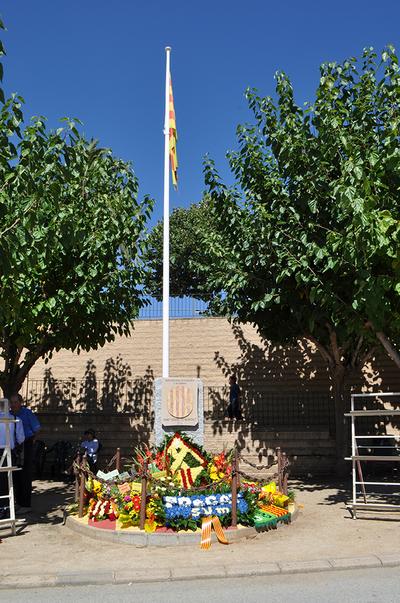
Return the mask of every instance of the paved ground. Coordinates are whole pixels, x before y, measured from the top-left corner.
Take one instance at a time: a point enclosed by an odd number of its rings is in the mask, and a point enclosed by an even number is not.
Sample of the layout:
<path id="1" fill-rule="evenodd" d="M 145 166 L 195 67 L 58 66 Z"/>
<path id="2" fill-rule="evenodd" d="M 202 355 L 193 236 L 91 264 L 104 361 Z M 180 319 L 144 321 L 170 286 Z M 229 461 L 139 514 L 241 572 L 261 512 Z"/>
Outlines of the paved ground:
<path id="1" fill-rule="evenodd" d="M 159 583 L 113 585 L 93 586 L 32 589 L 29 592 L 29 603 L 44 603 L 85 601 L 85 603 L 127 603 L 135 600 L 144 603 L 207 603 L 212 600 L 221 603 L 251 602 L 288 603 L 366 603 L 397 603 L 399 599 L 399 583 L 398 568 L 383 568 L 372 570 L 355 570 L 339 573 L 322 573 L 309 575 L 273 576 L 254 577 L 219 580 L 186 581 L 172 582 L 167 585 Z M 1 595 L 7 603 L 25 603 L 27 599 L 27 592 L 22 590 L 1 591 Z"/>
<path id="2" fill-rule="evenodd" d="M 87 572 L 102 582 L 112 572 L 121 572 L 120 576 L 138 575 L 147 580 L 149 576 L 172 576 L 169 572 L 173 567 L 173 577 L 199 576 L 199 572 L 210 573 L 218 577 L 222 566 L 232 572 L 264 567 L 269 563 L 280 562 L 279 571 L 299 571 L 293 563 L 301 560 L 305 572 L 309 561 L 335 559 L 335 563 L 330 563 L 329 567 L 341 565 L 336 559 L 362 557 L 373 567 L 380 563 L 374 555 L 385 556 L 387 563 L 400 563 L 400 516 L 352 520 L 345 506 L 349 491 L 349 484 L 328 487 L 324 484 L 302 483 L 292 483 L 292 487 L 297 490 L 297 500 L 302 506 L 298 518 L 291 526 L 282 526 L 277 530 L 258 535 L 254 538 L 227 546 L 216 544 L 207 552 L 196 546 L 169 548 L 139 548 L 124 544 L 98 546 L 96 541 L 80 535 L 62 525 L 62 506 L 72 498 L 72 489 L 61 482 L 36 482 L 32 513 L 29 524 L 15 537 L 5 537 L 5 532 L 0 532 L 3 539 L 0 545 L 1 562 L 0 575 L 12 577 L 17 566 L 26 574 L 32 574 L 32 583 L 36 584 L 35 577 L 59 573 Z"/>

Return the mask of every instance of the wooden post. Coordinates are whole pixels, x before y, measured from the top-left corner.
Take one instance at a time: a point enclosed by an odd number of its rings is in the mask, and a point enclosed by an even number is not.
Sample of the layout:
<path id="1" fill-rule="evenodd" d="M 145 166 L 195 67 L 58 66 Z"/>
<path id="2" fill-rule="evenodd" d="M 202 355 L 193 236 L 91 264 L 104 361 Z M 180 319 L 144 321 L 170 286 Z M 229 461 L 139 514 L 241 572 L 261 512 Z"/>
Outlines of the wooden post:
<path id="1" fill-rule="evenodd" d="M 75 494 L 74 498 L 76 504 L 79 500 L 79 493 L 80 483 L 79 485 L 80 472 L 78 468 L 74 465 L 73 464 L 73 469 L 75 477 Z M 80 467 L 82 460 L 82 453 L 78 452 L 75 459 L 75 463 L 77 463 L 79 467 Z"/>
<path id="2" fill-rule="evenodd" d="M 282 463 L 284 470 L 283 468 L 282 485 L 282 491 L 284 495 L 287 495 L 288 491 L 288 478 L 287 465 L 286 460 L 287 462 L 287 456 L 285 452 L 282 452 Z"/>
<path id="3" fill-rule="evenodd" d="M 120 472 L 121 464 L 121 452 L 119 446 L 116 450 L 115 461 L 115 467 L 118 472 Z"/>
<path id="4" fill-rule="evenodd" d="M 239 470 L 240 468 L 239 454 L 238 453 L 237 448 L 235 448 L 236 464 L 236 475 L 237 491 L 238 489 L 239 491 L 241 482 Z"/>
<path id="5" fill-rule="evenodd" d="M 278 491 L 283 493 L 282 472 L 282 464 L 281 449 L 280 447 L 276 447 L 277 464 L 278 468 Z"/>
<path id="6" fill-rule="evenodd" d="M 87 457 L 86 452 L 83 456 L 82 461 L 80 465 L 79 490 L 79 502 L 78 517 L 81 518 L 83 517 L 84 498 L 85 494 L 85 474 L 83 470 L 81 469 L 86 465 Z"/>
<path id="7" fill-rule="evenodd" d="M 237 528 L 237 488 L 238 484 L 237 463 L 238 460 L 236 446 L 234 456 L 232 470 L 231 491 L 232 505 L 232 509 L 231 524 L 232 528 Z"/>
<path id="8" fill-rule="evenodd" d="M 141 482 L 141 495 L 140 518 L 140 530 L 144 530 L 145 525 L 146 513 L 146 508 L 147 486 L 147 460 L 145 460 L 143 466 L 143 472 Z"/>

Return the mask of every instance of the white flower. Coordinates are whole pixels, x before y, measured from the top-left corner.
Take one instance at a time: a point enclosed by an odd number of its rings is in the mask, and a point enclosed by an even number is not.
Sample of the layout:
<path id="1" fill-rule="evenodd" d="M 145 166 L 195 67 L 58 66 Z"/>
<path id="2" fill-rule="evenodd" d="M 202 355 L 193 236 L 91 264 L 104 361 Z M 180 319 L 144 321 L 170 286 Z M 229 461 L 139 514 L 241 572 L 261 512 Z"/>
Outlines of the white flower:
<path id="1" fill-rule="evenodd" d="M 202 500 L 200 499 L 193 499 L 192 502 L 192 506 L 195 507 L 202 507 L 204 504 Z"/>
<path id="2" fill-rule="evenodd" d="M 210 495 L 205 498 L 205 504 L 209 505 L 213 505 L 217 504 L 217 499 L 215 495 Z"/>
<path id="3" fill-rule="evenodd" d="M 220 497 L 220 503 L 230 503 L 231 501 L 231 494 L 221 494 Z"/>
<path id="4" fill-rule="evenodd" d="M 192 502 L 190 497 L 180 496 L 182 497 L 178 497 L 178 502 L 179 506 L 191 506 Z"/>
<path id="5" fill-rule="evenodd" d="M 165 502 L 167 503 L 176 504 L 177 502 L 177 497 L 175 496 L 166 496 L 165 498 Z"/>

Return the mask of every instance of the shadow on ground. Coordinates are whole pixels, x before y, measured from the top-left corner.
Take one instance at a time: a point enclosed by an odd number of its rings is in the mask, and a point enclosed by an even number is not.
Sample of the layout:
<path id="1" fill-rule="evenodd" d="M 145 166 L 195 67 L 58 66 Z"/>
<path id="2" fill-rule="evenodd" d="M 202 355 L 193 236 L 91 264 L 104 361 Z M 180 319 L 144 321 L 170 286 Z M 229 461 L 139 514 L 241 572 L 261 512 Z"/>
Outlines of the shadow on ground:
<path id="1" fill-rule="evenodd" d="M 313 479 L 291 480 L 289 487 L 299 495 L 303 492 L 326 492 L 326 496 L 322 498 L 317 504 L 321 506 L 342 504 L 346 506 L 352 501 L 352 482 L 350 477 L 347 479 L 323 478 Z M 373 470 L 363 472 L 363 477 L 365 482 L 373 482 L 377 481 L 382 482 L 382 485 L 376 485 L 372 487 L 365 486 L 366 501 L 371 504 L 376 503 L 394 504 L 398 506 L 400 497 L 399 489 L 391 486 L 384 486 L 385 482 L 391 483 L 395 482 L 399 482 L 400 477 L 396 469 L 389 469 L 385 472 Z M 362 490 L 358 485 L 358 495 L 357 500 L 364 503 L 364 498 Z"/>
<path id="2" fill-rule="evenodd" d="M 34 483 L 33 498 L 33 511 L 26 516 L 27 520 L 27 525 L 38 524 L 61 524 L 63 521 L 65 507 L 74 502 L 74 484 L 68 481 L 62 482 L 55 482 L 44 480 L 39 480 Z"/>

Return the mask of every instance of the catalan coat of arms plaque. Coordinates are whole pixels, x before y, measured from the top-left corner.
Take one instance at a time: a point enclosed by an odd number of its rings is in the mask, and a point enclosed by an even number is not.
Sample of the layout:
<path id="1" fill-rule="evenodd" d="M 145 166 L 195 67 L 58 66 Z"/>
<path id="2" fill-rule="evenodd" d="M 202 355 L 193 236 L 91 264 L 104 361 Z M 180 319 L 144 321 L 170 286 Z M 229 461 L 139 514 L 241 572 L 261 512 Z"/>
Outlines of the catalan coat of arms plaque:
<path id="1" fill-rule="evenodd" d="M 195 426 L 198 422 L 198 388 L 197 383 L 193 380 L 189 380 L 172 378 L 170 379 L 165 379 L 162 388 L 162 424 L 165 426 Z"/>

